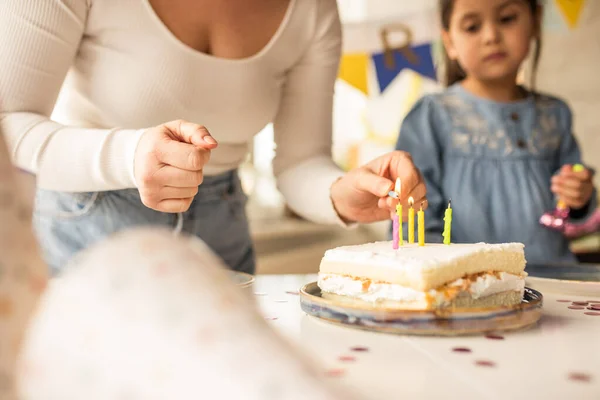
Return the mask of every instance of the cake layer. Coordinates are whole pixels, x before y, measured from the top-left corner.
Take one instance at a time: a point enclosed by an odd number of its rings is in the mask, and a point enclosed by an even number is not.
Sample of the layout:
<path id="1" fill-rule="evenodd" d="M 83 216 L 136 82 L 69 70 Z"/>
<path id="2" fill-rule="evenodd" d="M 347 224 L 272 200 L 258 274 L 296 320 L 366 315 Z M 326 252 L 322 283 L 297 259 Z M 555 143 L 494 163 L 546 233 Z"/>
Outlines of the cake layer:
<path id="1" fill-rule="evenodd" d="M 506 291 L 475 299 L 469 296 L 459 296 L 448 302 L 441 305 L 431 304 L 423 302 L 416 302 L 410 303 L 387 300 L 376 303 L 378 309 L 426 310 L 445 311 L 460 308 L 487 308 L 506 307 L 520 304 L 523 298 L 522 294 L 516 291 Z M 322 293 L 323 298 L 329 299 L 338 303 L 342 303 L 357 306 L 372 307 L 373 303 L 366 302 L 357 298 L 329 293 Z"/>
<path id="2" fill-rule="evenodd" d="M 464 276 L 491 271 L 496 272 L 504 272 L 515 275 L 522 275 L 525 267 L 524 245 L 519 243 L 497 244 L 428 244 L 424 246 L 412 245 L 404 245 L 394 251 L 391 241 L 351 246 L 345 246 L 327 250 L 320 264 L 320 273 L 342 275 L 379 282 L 395 284 L 418 291 L 426 291 L 454 281 Z"/>
<path id="3" fill-rule="evenodd" d="M 439 288 L 426 291 L 419 291 L 396 284 L 373 282 L 369 280 L 334 274 L 319 274 L 318 285 L 323 293 L 349 297 L 371 303 L 377 303 L 388 302 L 402 304 L 404 308 L 410 308 L 427 309 L 445 306 L 460 297 L 475 300 L 503 292 L 518 292 L 517 298 L 522 298 L 524 287 L 524 277 L 502 272 L 500 273 L 489 273 L 477 274 L 458 279 Z"/>

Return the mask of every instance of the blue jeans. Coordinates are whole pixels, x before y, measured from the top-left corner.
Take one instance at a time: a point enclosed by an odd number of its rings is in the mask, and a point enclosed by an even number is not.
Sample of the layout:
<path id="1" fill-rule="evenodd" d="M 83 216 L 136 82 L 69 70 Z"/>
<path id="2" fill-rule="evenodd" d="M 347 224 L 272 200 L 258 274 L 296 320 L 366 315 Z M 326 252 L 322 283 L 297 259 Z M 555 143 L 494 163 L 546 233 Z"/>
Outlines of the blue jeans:
<path id="1" fill-rule="evenodd" d="M 100 192 L 71 193 L 42 190 L 37 190 L 34 217 L 34 226 L 46 261 L 50 267 L 52 273 L 57 273 L 74 254 L 118 231 L 133 227 L 146 226 L 165 226 L 175 229 L 179 226 L 183 232 L 200 238 L 234 270 L 250 273 L 255 272 L 255 257 L 245 210 L 247 198 L 242 190 L 239 178 L 235 170 L 216 176 L 206 177 L 188 211 L 180 215 L 163 213 L 150 209 L 142 204 L 138 191 L 134 189 Z"/>

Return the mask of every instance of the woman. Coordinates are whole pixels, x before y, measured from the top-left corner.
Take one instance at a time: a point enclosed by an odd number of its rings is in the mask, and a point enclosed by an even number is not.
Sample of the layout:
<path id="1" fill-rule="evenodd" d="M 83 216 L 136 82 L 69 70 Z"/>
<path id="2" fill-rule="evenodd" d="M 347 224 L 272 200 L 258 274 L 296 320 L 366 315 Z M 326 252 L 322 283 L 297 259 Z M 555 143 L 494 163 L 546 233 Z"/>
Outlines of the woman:
<path id="1" fill-rule="evenodd" d="M 182 229 L 203 239 L 232 269 L 254 272 L 254 257 L 244 209 L 245 199 L 235 170 L 245 158 L 252 136 L 273 121 L 277 149 L 273 168 L 279 187 L 289 206 L 302 217 L 321 223 L 371 222 L 388 218 L 392 202 L 384 198 L 398 176 L 403 182 L 402 202 L 410 195 L 419 201 L 425 197 L 425 189 L 417 170 L 404 152 L 390 153 L 344 175 L 331 160 L 332 97 L 341 49 L 341 28 L 335 0 L 236 0 L 224 2 L 205 0 L 41 0 L 32 2 L 5 0 L 0 4 L 0 76 L 1 120 L 14 161 L 22 168 L 37 174 L 39 187 L 35 223 L 48 264 L 56 271 L 76 252 L 118 230 L 135 225 L 181 225 Z M 49 119 L 60 91 L 57 109 L 61 115 L 57 122 Z"/>

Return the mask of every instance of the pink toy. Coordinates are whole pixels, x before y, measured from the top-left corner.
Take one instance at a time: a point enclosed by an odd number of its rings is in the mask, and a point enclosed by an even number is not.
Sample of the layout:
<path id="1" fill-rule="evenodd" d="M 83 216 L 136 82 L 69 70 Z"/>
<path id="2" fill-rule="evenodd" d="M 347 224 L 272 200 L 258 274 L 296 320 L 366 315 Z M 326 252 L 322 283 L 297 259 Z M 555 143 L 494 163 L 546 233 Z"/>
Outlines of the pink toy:
<path id="1" fill-rule="evenodd" d="M 555 209 L 543 214 L 540 219 L 540 223 L 550 229 L 558 231 L 564 234 L 567 238 L 572 239 L 580 237 L 600 231 L 600 211 L 596 210 L 584 223 L 575 223 L 569 219 L 569 209 L 562 201 L 558 201 Z M 585 169 L 582 164 L 577 164 L 572 167 L 574 172 L 584 171 Z"/>
<path id="2" fill-rule="evenodd" d="M 569 214 L 569 208 L 561 201 L 559 201 L 555 209 L 551 211 L 544 213 L 540 219 L 540 223 L 550 229 L 556 230 L 562 232 L 564 232 L 567 221 Z"/>

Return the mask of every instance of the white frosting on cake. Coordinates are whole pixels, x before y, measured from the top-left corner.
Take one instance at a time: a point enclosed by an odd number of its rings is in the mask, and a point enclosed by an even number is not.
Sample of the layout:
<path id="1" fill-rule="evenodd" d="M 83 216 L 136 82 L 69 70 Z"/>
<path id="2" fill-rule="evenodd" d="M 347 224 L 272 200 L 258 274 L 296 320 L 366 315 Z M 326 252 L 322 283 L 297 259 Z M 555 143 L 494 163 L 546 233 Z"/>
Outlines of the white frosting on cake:
<path id="1" fill-rule="evenodd" d="M 435 303 L 442 303 L 447 300 L 442 292 L 433 289 L 426 292 L 416 290 L 396 284 L 377 282 L 371 282 L 367 285 L 363 285 L 363 280 L 336 274 L 319 274 L 318 285 L 322 291 L 339 295 L 348 296 L 371 302 L 386 300 L 412 302 L 426 302 L 428 297 Z M 503 272 L 497 275 L 493 274 L 486 274 L 478 277 L 471 282 L 467 290 L 474 299 L 480 298 L 502 292 L 509 291 L 517 291 L 523 293 L 525 282 L 523 277 Z M 448 286 L 463 286 L 464 281 L 462 278 L 453 282 Z"/>
<path id="2" fill-rule="evenodd" d="M 520 243 L 490 244 L 483 243 L 469 244 L 453 244 L 449 245 L 437 244 L 428 244 L 423 247 L 416 244 L 405 244 L 394 251 L 390 241 L 385 241 L 359 245 L 345 246 L 327 250 L 324 255 L 323 261 L 335 262 L 351 264 L 356 263 L 397 268 L 408 270 L 420 270 L 435 269 L 443 265 L 453 264 L 466 257 L 472 258 L 477 255 L 484 255 L 492 253 L 523 253 L 524 245 Z"/>

